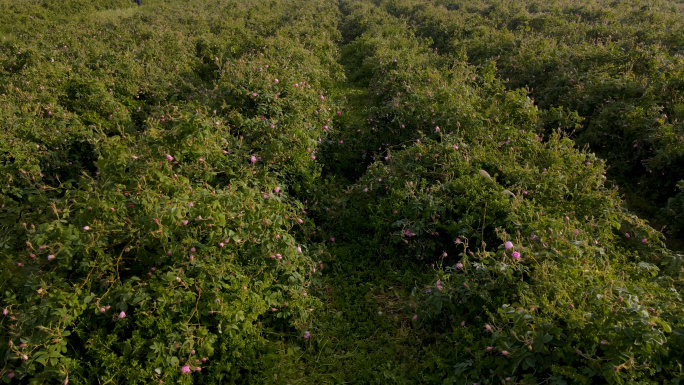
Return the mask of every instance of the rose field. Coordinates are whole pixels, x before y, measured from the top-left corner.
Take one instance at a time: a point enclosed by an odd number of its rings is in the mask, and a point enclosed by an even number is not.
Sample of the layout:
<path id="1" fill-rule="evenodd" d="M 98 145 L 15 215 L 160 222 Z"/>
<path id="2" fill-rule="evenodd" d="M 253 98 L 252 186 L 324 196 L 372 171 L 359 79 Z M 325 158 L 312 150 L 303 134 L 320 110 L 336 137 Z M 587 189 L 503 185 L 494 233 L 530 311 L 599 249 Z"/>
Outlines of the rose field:
<path id="1" fill-rule="evenodd" d="M 684 384 L 684 155 L 684 0 L 141 0 L 0 0 L 0 379 L 7 384 L 550 384 Z"/>

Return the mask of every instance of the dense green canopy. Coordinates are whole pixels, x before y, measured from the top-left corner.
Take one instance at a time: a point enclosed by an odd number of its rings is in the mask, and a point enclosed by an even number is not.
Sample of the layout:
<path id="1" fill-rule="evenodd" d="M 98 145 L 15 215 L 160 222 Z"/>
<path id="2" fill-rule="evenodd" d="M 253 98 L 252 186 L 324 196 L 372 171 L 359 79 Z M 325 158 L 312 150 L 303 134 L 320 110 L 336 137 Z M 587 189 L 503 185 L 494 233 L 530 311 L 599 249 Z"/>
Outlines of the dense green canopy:
<path id="1" fill-rule="evenodd" d="M 247 383 L 624 384 L 676 384 L 683 381 L 684 331 L 682 231 L 684 227 L 684 93 L 681 5 L 677 1 L 313 0 L 143 0 L 141 5 L 124 0 L 0 1 L 0 378 L 6 383 L 53 384 Z"/>

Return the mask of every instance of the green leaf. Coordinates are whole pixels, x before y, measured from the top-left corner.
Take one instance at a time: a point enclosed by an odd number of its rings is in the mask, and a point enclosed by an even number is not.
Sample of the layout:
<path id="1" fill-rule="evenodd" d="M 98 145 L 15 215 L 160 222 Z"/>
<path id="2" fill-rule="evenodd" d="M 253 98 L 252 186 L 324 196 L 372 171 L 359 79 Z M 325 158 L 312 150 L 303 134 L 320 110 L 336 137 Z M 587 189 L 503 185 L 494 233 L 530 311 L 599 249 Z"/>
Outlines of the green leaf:
<path id="1" fill-rule="evenodd" d="M 655 321 L 662 326 L 664 332 L 665 331 L 667 333 L 671 333 L 672 331 L 672 329 L 670 325 L 661 318 L 659 318 Z"/>

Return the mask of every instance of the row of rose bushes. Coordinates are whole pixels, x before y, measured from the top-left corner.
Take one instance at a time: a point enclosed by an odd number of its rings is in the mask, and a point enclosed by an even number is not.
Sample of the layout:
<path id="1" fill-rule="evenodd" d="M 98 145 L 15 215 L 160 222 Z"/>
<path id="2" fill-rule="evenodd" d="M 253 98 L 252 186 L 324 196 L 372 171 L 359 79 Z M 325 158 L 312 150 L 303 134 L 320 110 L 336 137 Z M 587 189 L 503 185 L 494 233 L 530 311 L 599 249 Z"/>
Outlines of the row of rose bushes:
<path id="1" fill-rule="evenodd" d="M 13 24 L 14 32 L 0 42 L 0 124 L 9 129 L 0 136 L 0 225 L 1 351 L 0 377 L 6 382 L 21 380 L 28 383 L 218 383 L 247 381 L 267 369 L 264 355 L 274 352 L 266 334 L 303 339 L 318 301 L 308 294 L 317 272 L 317 247 L 306 240 L 304 207 L 292 195 L 305 193 L 297 188 L 309 186 L 319 171 L 314 158 L 319 140 L 333 127 L 330 121 L 335 111 L 324 90 L 343 76 L 335 60 L 338 11 L 333 1 L 290 1 L 268 4 L 257 1 L 189 4 L 185 2 L 96 3 L 90 13 L 50 15 L 29 25 Z M 44 1 L 47 10 L 58 9 L 56 2 Z"/>
<path id="2" fill-rule="evenodd" d="M 608 177 L 626 191 L 630 206 L 652 218 L 658 218 L 673 231 L 671 236 L 681 236 L 684 209 L 682 192 L 677 186 L 684 171 L 684 139 L 682 85 L 682 59 L 679 51 L 682 26 L 679 8 L 674 1 L 616 3 L 611 1 L 579 1 L 567 0 L 542 3 L 489 1 L 476 4 L 458 0 L 437 0 L 426 2 L 407 0 L 378 1 L 382 8 L 395 16 L 408 18 L 414 31 L 420 36 L 432 40 L 430 47 L 445 56 L 479 65 L 495 62 L 498 76 L 507 80 L 508 89 L 527 88 L 538 106 L 545 110 L 544 118 L 547 131 L 562 127 L 581 146 L 586 145 L 609 164 Z"/>
<path id="3" fill-rule="evenodd" d="M 362 175 L 350 188 L 328 197 L 312 214 L 320 218 L 327 235 L 339 242 L 358 245 L 359 264 L 370 263 L 366 258 L 411 259 L 424 266 L 436 266 L 436 280 L 415 292 L 413 321 L 422 329 L 448 333 L 448 343 L 430 358 L 433 378 L 451 383 L 512 381 L 517 382 L 628 383 L 632 381 L 663 383 L 682 378 L 680 353 L 684 347 L 684 313 L 681 305 L 682 257 L 666 248 L 661 234 L 624 209 L 615 189 L 605 187 L 606 165 L 592 154 L 578 150 L 573 142 L 557 132 L 544 137 L 544 116 L 522 91 L 510 91 L 495 77 L 493 67 L 474 68 L 431 51 L 430 41 L 414 36 L 408 26 L 379 7 L 360 1 L 343 2 L 343 36 L 349 39 L 342 53 L 355 84 L 366 89 L 368 106 L 364 124 L 347 125 L 336 135 L 356 151 L 343 150 L 331 145 L 330 150 L 342 161 L 332 167 L 336 172 Z M 356 162 L 369 166 L 360 171 Z"/>

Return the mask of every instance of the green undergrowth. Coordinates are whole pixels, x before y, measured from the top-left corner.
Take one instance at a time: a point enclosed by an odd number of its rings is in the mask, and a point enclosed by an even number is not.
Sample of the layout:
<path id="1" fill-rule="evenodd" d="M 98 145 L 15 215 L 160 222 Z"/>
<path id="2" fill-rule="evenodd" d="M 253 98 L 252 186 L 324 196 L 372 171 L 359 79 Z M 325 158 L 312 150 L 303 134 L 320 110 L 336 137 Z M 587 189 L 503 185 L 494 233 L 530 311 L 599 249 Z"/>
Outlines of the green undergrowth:
<path id="1" fill-rule="evenodd" d="M 311 330 L 311 338 L 307 342 L 283 346 L 283 358 L 275 368 L 272 379 L 279 383 L 308 384 L 312 383 L 331 384 L 354 383 L 392 383 L 403 384 L 436 382 L 440 376 L 431 371 L 431 356 L 438 355 L 444 340 L 433 333 L 423 333 L 417 326 L 408 304 L 412 288 L 417 284 L 433 277 L 435 272 L 431 269 L 418 269 L 410 263 L 386 261 L 378 263 L 359 263 L 358 250 L 364 246 L 352 244 L 329 247 L 330 254 L 324 263 L 325 278 L 317 291 L 324 304 L 320 314 L 315 315 L 315 326 Z"/>

